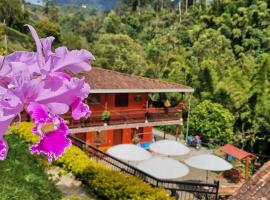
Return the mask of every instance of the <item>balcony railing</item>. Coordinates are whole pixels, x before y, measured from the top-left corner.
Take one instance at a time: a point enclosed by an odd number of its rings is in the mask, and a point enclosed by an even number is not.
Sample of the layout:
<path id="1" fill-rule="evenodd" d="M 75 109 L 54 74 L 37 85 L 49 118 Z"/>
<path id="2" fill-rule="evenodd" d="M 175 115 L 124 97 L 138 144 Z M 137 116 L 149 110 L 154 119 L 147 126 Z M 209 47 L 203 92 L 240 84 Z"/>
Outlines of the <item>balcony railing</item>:
<path id="1" fill-rule="evenodd" d="M 182 107 L 170 107 L 168 108 L 146 108 L 138 109 L 116 110 L 112 110 L 108 109 L 109 113 L 111 114 L 110 119 L 108 122 L 109 125 L 128 124 L 133 123 L 143 123 L 147 120 L 149 122 L 170 121 L 175 120 L 179 120 L 182 116 Z M 103 111 L 93 111 L 90 118 L 86 119 L 82 119 L 78 121 L 72 119 L 70 114 L 65 114 L 67 115 L 63 116 L 68 122 L 70 127 L 72 128 L 81 127 L 87 127 L 102 126 L 104 125 L 104 121 L 102 119 L 102 115 Z"/>

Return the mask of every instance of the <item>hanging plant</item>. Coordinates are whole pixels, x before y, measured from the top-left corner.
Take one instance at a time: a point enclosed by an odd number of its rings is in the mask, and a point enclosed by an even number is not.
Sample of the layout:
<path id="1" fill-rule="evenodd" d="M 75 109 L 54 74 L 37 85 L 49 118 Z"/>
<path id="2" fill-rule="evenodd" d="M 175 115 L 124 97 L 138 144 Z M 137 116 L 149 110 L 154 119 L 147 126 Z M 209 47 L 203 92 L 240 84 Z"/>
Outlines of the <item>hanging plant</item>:
<path id="1" fill-rule="evenodd" d="M 110 119 L 111 113 L 109 111 L 105 110 L 104 112 L 103 110 L 102 116 L 102 120 L 106 122 L 108 122 Z"/>

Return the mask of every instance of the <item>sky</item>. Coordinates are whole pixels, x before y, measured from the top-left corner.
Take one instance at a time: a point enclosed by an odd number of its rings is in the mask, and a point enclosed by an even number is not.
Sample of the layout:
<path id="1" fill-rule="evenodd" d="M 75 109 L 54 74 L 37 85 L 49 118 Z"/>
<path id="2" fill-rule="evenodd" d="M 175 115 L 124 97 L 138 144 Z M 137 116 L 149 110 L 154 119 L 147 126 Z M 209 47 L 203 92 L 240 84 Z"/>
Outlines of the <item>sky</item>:
<path id="1" fill-rule="evenodd" d="M 25 0 L 25 2 L 26 2 L 38 5 L 42 5 L 42 3 L 43 5 L 42 0 Z"/>

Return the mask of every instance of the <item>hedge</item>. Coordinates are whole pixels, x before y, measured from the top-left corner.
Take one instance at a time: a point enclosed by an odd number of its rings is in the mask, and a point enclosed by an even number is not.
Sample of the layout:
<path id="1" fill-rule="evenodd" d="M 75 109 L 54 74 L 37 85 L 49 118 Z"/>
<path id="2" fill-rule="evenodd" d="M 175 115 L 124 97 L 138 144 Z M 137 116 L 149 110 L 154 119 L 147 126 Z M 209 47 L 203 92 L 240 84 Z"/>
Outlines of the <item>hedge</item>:
<path id="1" fill-rule="evenodd" d="M 116 200 L 126 199 L 143 200 L 168 200 L 172 199 L 169 195 L 164 189 L 158 188 L 154 188 L 148 184 L 144 183 L 143 181 L 136 177 L 131 176 L 108 168 L 104 165 L 96 162 L 90 159 L 82 150 L 75 146 L 71 146 L 71 148 L 67 149 L 65 152 L 54 164 L 60 165 L 62 167 L 66 170 L 72 172 L 78 179 L 83 181 L 90 189 L 93 192 L 99 197 L 103 199 Z M 10 127 L 11 132 L 18 135 L 30 143 L 34 143 L 38 141 L 38 137 L 32 133 L 32 129 L 33 125 L 32 123 L 23 122 L 19 125 Z"/>

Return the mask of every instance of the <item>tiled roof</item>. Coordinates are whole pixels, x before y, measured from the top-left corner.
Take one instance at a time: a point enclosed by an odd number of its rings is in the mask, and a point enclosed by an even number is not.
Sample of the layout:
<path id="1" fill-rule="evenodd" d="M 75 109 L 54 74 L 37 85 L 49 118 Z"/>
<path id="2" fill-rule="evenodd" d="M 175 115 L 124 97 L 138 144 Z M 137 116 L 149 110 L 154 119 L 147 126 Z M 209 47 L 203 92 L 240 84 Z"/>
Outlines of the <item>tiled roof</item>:
<path id="1" fill-rule="evenodd" d="M 263 167 L 259 169 L 257 173 L 255 173 L 251 179 L 242 185 L 242 186 L 234 195 L 229 198 L 229 200 L 270 200 L 270 161 L 267 162 L 267 163 L 263 165 Z"/>
<path id="2" fill-rule="evenodd" d="M 225 145 L 219 149 L 219 150 L 236 158 L 240 160 L 241 160 L 249 156 L 253 156 L 254 155 L 250 153 L 236 147 L 230 144 L 227 144 Z"/>
<path id="3" fill-rule="evenodd" d="M 192 88 L 184 85 L 162 81 L 138 76 L 130 75 L 110 70 L 99 68 L 92 68 L 92 70 L 83 74 L 87 82 L 89 83 L 92 90 L 91 93 L 131 93 L 164 92 L 193 92 Z"/>

